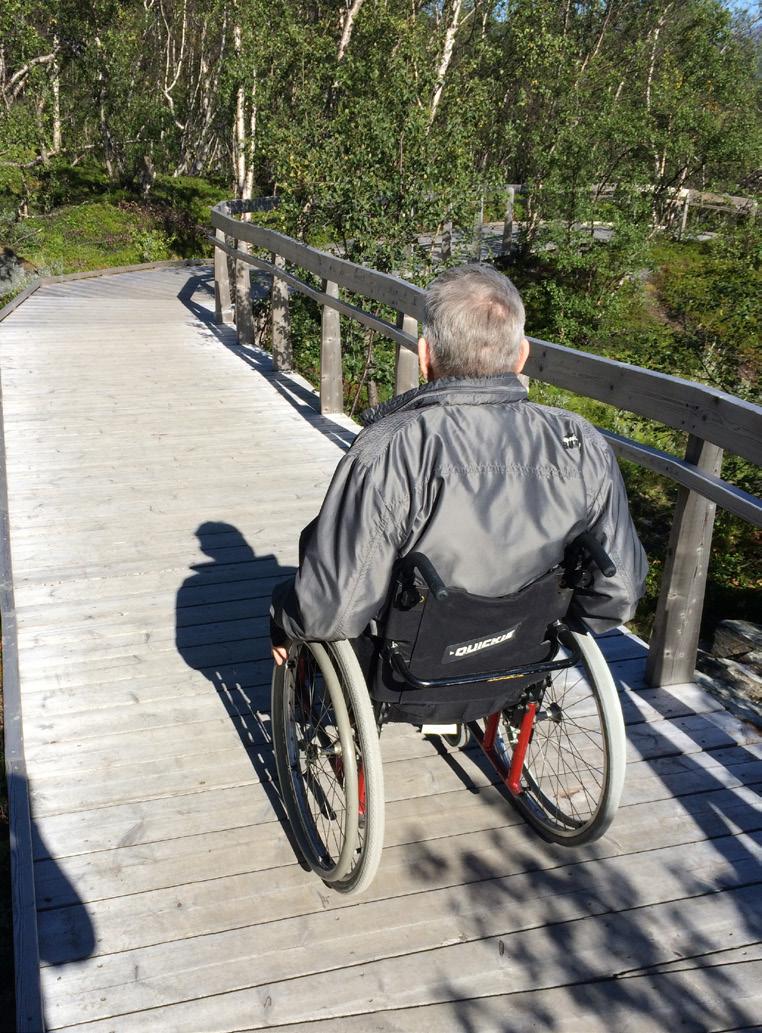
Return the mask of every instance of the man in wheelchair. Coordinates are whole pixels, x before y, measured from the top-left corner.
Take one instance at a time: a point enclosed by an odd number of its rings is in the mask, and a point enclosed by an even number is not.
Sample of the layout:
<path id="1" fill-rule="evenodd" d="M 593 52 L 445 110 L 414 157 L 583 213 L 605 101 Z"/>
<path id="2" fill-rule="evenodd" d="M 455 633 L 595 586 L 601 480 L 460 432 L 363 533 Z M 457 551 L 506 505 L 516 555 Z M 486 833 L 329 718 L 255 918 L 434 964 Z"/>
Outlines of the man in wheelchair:
<path id="1" fill-rule="evenodd" d="M 353 641 L 366 676 L 375 683 L 374 698 L 398 703 L 389 716 L 409 720 L 471 718 L 458 704 L 448 709 L 437 693 L 438 706 L 400 708 L 399 673 L 379 656 L 379 622 L 407 624 L 395 630 L 403 641 L 422 632 L 434 642 L 416 662 L 420 682 L 473 673 L 490 661 L 493 671 L 501 653 L 529 629 L 514 630 L 505 617 L 490 625 L 490 604 L 536 584 L 530 608 L 547 608 L 528 623 L 566 612 L 598 633 L 630 619 L 643 590 L 647 565 L 630 516 L 624 485 L 612 450 L 591 424 L 573 413 L 529 402 L 519 376 L 528 355 L 522 300 L 511 282 L 489 266 L 470 264 L 445 271 L 427 290 L 423 333 L 418 343 L 421 372 L 427 383 L 363 414 L 364 428 L 337 467 L 319 514 L 301 533 L 299 573 L 273 592 L 271 631 L 275 664 L 285 662 L 288 640 Z M 411 626 L 401 602 L 406 579 L 410 604 L 417 585 L 427 588 L 426 572 L 403 559 L 422 555 L 442 583 L 469 595 L 468 617 L 444 614 L 420 624 L 420 606 Z M 585 533 L 605 550 L 583 578 L 543 581 L 548 574 L 591 553 L 568 550 Z M 520 596 L 515 613 L 528 618 Z M 453 645 L 453 655 L 442 658 L 442 648 Z M 602 570 L 609 557 L 616 574 Z M 452 698 L 465 696 L 461 687 Z"/>
<path id="2" fill-rule="evenodd" d="M 528 356 L 522 300 L 510 281 L 487 266 L 469 265 L 446 271 L 428 289 L 418 357 L 426 384 L 364 414 L 364 428 L 338 465 L 319 514 L 301 534 L 299 573 L 273 591 L 271 630 L 274 667 L 271 718 L 279 785 L 301 854 L 322 880 L 344 894 L 364 891 L 380 861 L 384 824 L 384 788 L 378 731 L 388 721 L 406 722 L 444 736 L 451 746 L 478 743 L 522 816 L 545 838 L 571 846 L 599 837 L 609 827 L 621 796 L 626 756 L 624 724 L 615 684 L 592 635 L 629 619 L 642 592 L 647 564 L 632 523 L 618 465 L 604 438 L 587 422 L 572 413 L 531 403 L 518 376 Z"/>

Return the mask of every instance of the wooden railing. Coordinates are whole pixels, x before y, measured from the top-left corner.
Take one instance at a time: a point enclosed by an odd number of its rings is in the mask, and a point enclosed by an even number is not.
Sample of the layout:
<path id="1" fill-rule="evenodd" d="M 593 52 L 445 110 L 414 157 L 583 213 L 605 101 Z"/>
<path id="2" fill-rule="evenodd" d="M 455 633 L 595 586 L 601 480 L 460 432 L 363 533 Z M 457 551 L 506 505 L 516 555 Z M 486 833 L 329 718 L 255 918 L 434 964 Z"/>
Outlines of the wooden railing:
<path id="1" fill-rule="evenodd" d="M 618 456 L 671 479 L 679 488 L 649 651 L 647 677 L 652 686 L 691 682 L 693 678 L 716 504 L 756 526 L 762 526 L 762 500 L 721 479 L 720 472 L 725 450 L 762 466 L 762 408 L 710 387 L 530 337 L 531 349 L 525 371 L 530 377 L 639 415 L 687 433 L 687 446 L 683 459 L 606 430 L 601 430 Z M 288 314 L 289 287 L 315 300 L 322 308 L 320 403 L 323 414 L 342 411 L 341 313 L 397 343 L 396 393 L 418 386 L 417 337 L 424 306 L 424 290 L 400 278 L 373 270 L 316 249 L 273 230 L 235 217 L 240 214 L 273 207 L 272 199 L 221 203 L 213 209 L 216 317 L 219 324 L 235 320 L 241 345 L 254 342 L 248 272 L 252 266 L 272 273 L 271 336 L 274 368 L 287 371 L 293 367 Z M 394 322 L 341 298 L 342 290 L 375 302 L 397 312 Z M 309 284 L 287 268 L 287 263 L 321 279 L 321 290 Z M 236 292 L 231 291 L 228 256 L 234 260 Z M 250 253 L 253 247 L 268 255 Z"/>

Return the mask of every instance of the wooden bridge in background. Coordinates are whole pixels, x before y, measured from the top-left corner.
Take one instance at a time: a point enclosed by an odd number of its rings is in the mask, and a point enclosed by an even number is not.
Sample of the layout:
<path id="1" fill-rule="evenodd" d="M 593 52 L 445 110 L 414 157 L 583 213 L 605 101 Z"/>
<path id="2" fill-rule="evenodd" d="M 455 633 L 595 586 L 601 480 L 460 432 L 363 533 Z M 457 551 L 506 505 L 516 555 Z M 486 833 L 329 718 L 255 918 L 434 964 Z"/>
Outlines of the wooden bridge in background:
<path id="1" fill-rule="evenodd" d="M 670 401 L 645 371 L 634 371 L 648 416 L 683 424 L 691 436 L 684 461 L 618 438 L 613 445 L 683 484 L 660 627 L 647 679 L 647 646 L 624 631 L 600 640 L 620 686 L 628 733 L 628 774 L 623 805 L 608 837 L 573 852 L 545 844 L 517 819 L 474 752 L 446 753 L 405 727 L 390 726 L 382 737 L 387 793 L 386 847 L 378 879 L 360 899 L 338 897 L 298 865 L 285 830 L 270 744 L 267 615 L 271 586 L 294 568 L 298 531 L 316 512 L 333 468 L 357 430 L 339 408 L 340 338 L 337 312 L 357 316 L 356 300 L 340 300 L 343 287 L 397 308 L 397 321 L 359 314 L 366 325 L 382 324 L 400 344 L 399 389 L 415 376 L 407 352 L 420 312 L 420 292 L 401 281 L 358 276 L 337 258 L 294 251 L 292 246 L 222 212 L 216 214 L 218 241 L 234 256 L 239 285 L 238 334 L 232 325 L 227 261 L 218 257 L 216 283 L 208 267 L 169 267 L 42 285 L 0 323 L 5 492 L 2 601 L 8 775 L 11 806 L 19 1030 L 163 1033 L 441 1031 L 725 1031 L 757 1028 L 762 1014 L 762 809 L 762 734 L 736 720 L 693 683 L 690 647 L 675 650 L 675 599 L 684 631 L 696 622 L 696 544 L 709 549 L 711 497 L 753 520 L 760 504 L 718 479 L 719 448 L 750 452 L 761 415 L 690 384 Z M 324 306 L 322 401 L 288 366 L 288 291 L 302 283 Z M 630 398 L 633 385 L 594 356 L 576 361 L 558 346 L 536 342 L 531 374 L 558 384 L 578 378 L 592 397 Z M 245 278 L 252 263 L 273 270 L 273 359 L 250 343 Z M 693 550 L 693 578 L 686 576 L 681 534 Z M 325 281 L 299 281 L 286 259 Z M 262 259 L 233 240 L 276 253 Z"/>

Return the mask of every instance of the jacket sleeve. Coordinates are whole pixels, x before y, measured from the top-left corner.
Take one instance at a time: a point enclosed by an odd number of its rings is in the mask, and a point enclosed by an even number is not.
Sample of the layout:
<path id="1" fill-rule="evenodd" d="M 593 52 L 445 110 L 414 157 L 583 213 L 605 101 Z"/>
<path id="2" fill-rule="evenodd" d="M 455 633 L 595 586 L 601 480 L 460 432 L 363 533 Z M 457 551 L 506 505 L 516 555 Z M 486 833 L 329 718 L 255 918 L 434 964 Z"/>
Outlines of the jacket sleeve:
<path id="1" fill-rule="evenodd" d="M 605 440 L 596 434 L 592 442 L 588 439 L 587 444 L 596 455 L 598 471 L 597 483 L 599 487 L 589 509 L 587 529 L 602 543 L 616 567 L 616 575 L 607 579 L 598 568 L 594 566 L 592 583 L 588 588 L 576 590 L 570 612 L 583 620 L 592 631 L 599 633 L 626 622 L 634 615 L 638 602 L 643 594 L 648 566 L 646 555 L 639 541 L 630 513 L 626 490 L 615 456 Z"/>
<path id="2" fill-rule="evenodd" d="M 374 470 L 359 463 L 351 450 L 338 465 L 318 516 L 304 531 L 300 544 L 300 566 L 295 578 L 275 587 L 271 610 L 272 619 L 290 639 L 333 641 L 358 636 L 378 613 L 386 599 L 401 539 L 400 522 L 388 506 L 374 481 Z"/>

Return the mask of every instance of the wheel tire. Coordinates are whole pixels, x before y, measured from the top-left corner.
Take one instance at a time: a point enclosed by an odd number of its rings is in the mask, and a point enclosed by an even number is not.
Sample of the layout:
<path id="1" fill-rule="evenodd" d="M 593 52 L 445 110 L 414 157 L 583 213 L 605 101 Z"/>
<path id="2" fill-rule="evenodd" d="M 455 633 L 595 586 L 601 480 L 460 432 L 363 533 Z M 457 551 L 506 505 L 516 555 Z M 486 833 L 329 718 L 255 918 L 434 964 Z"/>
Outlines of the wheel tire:
<path id="1" fill-rule="evenodd" d="M 620 802 L 624 781 L 626 761 L 626 743 L 624 721 L 616 687 L 606 662 L 591 634 L 585 630 L 570 631 L 581 653 L 581 661 L 574 667 L 552 673 L 550 677 L 524 763 L 521 794 L 511 800 L 530 825 L 549 841 L 571 846 L 584 844 L 602 836 L 610 826 Z M 516 726 L 504 715 L 502 739 L 508 756 L 511 750 L 510 739 L 515 739 Z"/>
<path id="2" fill-rule="evenodd" d="M 458 729 L 456 733 L 443 735 L 442 737 L 449 746 L 456 749 L 463 749 L 468 745 L 471 735 L 467 724 L 463 723 L 458 723 Z"/>
<path id="3" fill-rule="evenodd" d="M 384 797 L 383 774 L 377 728 L 366 685 L 350 643 L 294 643 L 290 645 L 288 662 L 273 671 L 271 720 L 276 766 L 283 799 L 296 840 L 309 866 L 331 887 L 342 893 L 360 893 L 370 885 L 380 862 L 384 833 Z M 309 705 L 304 698 L 305 686 L 299 683 L 301 665 L 310 670 Z M 364 812 L 361 816 L 359 772 L 364 782 Z"/>

